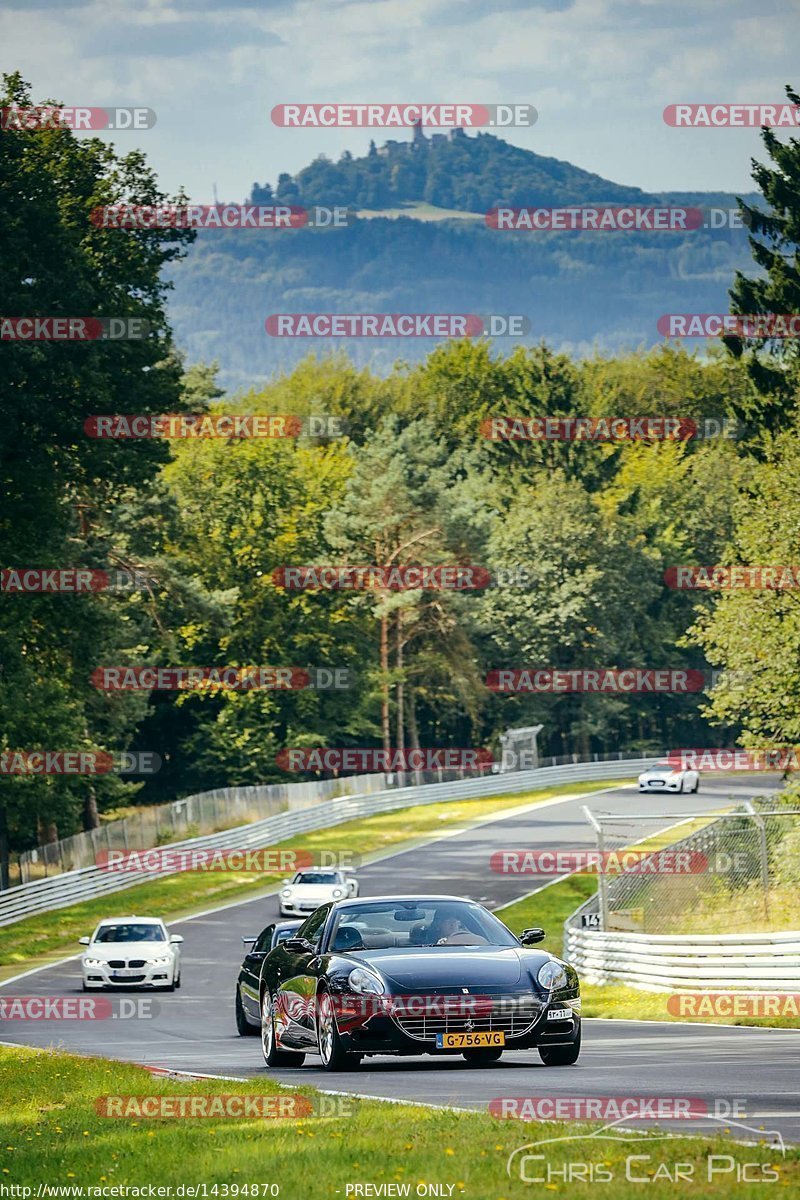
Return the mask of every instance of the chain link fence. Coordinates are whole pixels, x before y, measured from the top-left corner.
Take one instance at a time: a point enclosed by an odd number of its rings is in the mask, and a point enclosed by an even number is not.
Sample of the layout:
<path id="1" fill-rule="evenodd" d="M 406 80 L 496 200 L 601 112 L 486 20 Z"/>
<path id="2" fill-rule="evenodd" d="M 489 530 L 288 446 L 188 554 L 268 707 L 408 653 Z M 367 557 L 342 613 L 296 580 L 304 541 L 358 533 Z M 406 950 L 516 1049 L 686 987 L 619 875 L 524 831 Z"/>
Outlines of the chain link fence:
<path id="1" fill-rule="evenodd" d="M 727 934 L 800 928 L 800 808 L 797 795 L 788 793 L 780 797 L 755 800 L 726 811 L 684 816 L 666 832 L 651 832 L 669 817 L 652 813 L 625 815 L 584 811 L 595 829 L 597 852 L 606 866 L 598 875 L 598 892 L 568 920 L 571 925 L 605 930 L 661 934 Z"/>

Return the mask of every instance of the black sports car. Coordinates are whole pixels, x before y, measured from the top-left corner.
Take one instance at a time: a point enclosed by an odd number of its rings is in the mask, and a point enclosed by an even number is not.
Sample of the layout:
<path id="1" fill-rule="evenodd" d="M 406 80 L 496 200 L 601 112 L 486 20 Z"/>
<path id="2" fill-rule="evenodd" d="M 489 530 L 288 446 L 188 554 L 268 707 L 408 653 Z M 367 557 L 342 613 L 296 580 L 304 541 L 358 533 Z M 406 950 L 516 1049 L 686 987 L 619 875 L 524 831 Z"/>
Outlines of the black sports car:
<path id="1" fill-rule="evenodd" d="M 291 936 L 296 929 L 303 923 L 299 920 L 286 920 L 268 925 L 257 937 L 242 937 L 242 943 L 249 948 L 244 958 L 237 981 L 235 1007 L 235 1015 L 237 1030 L 240 1036 L 257 1035 L 260 1031 L 260 1007 L 259 984 L 262 965 L 267 954 L 282 941 Z"/>
<path id="2" fill-rule="evenodd" d="M 546 952 L 528 948 L 545 937 L 542 929 L 527 929 L 517 938 L 482 905 L 447 895 L 342 899 L 319 907 L 288 939 L 275 946 L 263 959 L 259 988 L 263 1054 L 268 1066 L 299 1066 L 307 1052 L 319 1054 L 325 1069 L 335 1071 L 357 1065 L 365 1055 L 461 1054 L 475 1065 L 498 1061 L 504 1051 L 537 1048 L 544 1065 L 569 1065 L 577 1062 L 581 1038 L 579 984 L 575 969 Z"/>

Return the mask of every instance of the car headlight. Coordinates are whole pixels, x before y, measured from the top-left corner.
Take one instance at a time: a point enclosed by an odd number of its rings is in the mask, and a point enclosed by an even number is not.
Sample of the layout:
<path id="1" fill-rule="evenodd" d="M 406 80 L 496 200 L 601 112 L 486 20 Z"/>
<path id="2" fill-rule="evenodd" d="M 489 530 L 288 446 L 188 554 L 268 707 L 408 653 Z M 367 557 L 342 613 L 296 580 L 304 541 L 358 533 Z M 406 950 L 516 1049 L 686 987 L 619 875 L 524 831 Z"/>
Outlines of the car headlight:
<path id="1" fill-rule="evenodd" d="M 280 893 L 282 898 L 287 900 L 292 898 L 293 894 L 291 888 L 285 888 Z"/>
<path id="2" fill-rule="evenodd" d="M 84 957 L 83 962 L 85 967 L 94 968 L 102 967 L 104 965 L 103 960 L 95 958 L 88 957 Z"/>
<path id="3" fill-rule="evenodd" d="M 341 898 L 345 894 L 343 890 L 337 887 L 332 890 L 332 897 L 335 899 Z"/>
<path id="4" fill-rule="evenodd" d="M 382 980 L 371 972 L 359 967 L 353 970 L 349 975 L 348 982 L 350 989 L 360 994 L 384 994 L 386 990 Z"/>
<path id="5" fill-rule="evenodd" d="M 152 959 L 148 960 L 148 965 L 166 965 L 171 964 L 172 960 L 171 956 L 162 956 Z"/>
<path id="6" fill-rule="evenodd" d="M 566 972 L 561 964 L 553 960 L 549 960 L 540 968 L 537 977 L 539 984 L 544 988 L 551 991 L 566 986 L 568 981 Z"/>

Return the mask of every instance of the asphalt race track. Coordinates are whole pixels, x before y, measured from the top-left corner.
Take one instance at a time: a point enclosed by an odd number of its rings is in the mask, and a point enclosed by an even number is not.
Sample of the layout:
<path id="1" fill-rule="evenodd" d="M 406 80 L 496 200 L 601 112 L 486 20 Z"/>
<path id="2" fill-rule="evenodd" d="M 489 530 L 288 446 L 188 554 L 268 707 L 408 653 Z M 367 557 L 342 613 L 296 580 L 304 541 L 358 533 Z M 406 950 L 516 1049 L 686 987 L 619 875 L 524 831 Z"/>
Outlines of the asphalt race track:
<path id="1" fill-rule="evenodd" d="M 507 1055 L 492 1069 L 470 1067 L 460 1058 L 371 1058 L 352 1074 L 323 1074 L 314 1055 L 299 1069 L 273 1072 L 286 1085 L 311 1084 L 348 1093 L 468 1108 L 484 1108 L 492 1098 L 507 1096 L 628 1096 L 701 1097 L 713 1111 L 714 1103 L 739 1101 L 748 1127 L 779 1130 L 786 1142 L 800 1142 L 800 1031 L 649 1022 L 585 1021 L 582 1056 L 575 1068 L 543 1068 L 536 1051 Z M 182 990 L 154 996 L 158 1012 L 151 1020 L 0 1022 L 0 1040 L 93 1053 L 174 1070 L 232 1076 L 258 1076 L 265 1072 L 258 1039 L 237 1037 L 233 1013 L 234 984 L 242 955 L 241 935 L 254 935 L 278 916 L 275 896 L 243 902 L 219 911 L 172 924 L 185 936 Z M 462 894 L 494 907 L 527 893 L 548 880 L 530 876 L 502 876 L 489 871 L 489 855 L 497 849 L 594 846 L 593 834 L 581 811 L 582 806 L 617 812 L 693 812 L 724 802 L 767 794 L 779 785 L 774 777 L 703 778 L 699 795 L 642 797 L 630 786 L 548 804 L 376 861 L 358 871 L 362 896 L 426 891 Z M 74 996 L 81 989 L 77 958 L 2 984 L 4 995 Z M 131 902 L 123 896 L 109 899 L 109 915 L 125 915 Z M 663 819 L 653 821 L 653 830 L 671 823 Z M 753 1136 L 729 1126 L 747 1140 Z"/>

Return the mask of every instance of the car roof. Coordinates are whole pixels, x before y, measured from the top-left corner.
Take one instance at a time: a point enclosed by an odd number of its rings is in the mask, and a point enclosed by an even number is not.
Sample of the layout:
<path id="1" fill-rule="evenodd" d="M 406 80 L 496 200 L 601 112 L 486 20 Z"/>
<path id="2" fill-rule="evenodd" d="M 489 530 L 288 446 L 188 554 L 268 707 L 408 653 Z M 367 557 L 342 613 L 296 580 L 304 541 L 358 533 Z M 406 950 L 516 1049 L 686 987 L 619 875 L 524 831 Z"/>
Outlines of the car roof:
<path id="1" fill-rule="evenodd" d="M 466 897 L 447 894 L 403 894 L 401 895 L 385 895 L 342 899 L 333 903 L 336 908 L 357 907 L 374 903 L 396 903 L 400 904 L 407 903 L 425 904 L 430 902 L 451 901 L 465 903 L 479 903 Z"/>
<path id="2" fill-rule="evenodd" d="M 117 924 L 125 922 L 151 923 L 157 925 L 164 925 L 162 918 L 146 917 L 141 917 L 132 915 L 101 919 L 97 925 Z"/>

